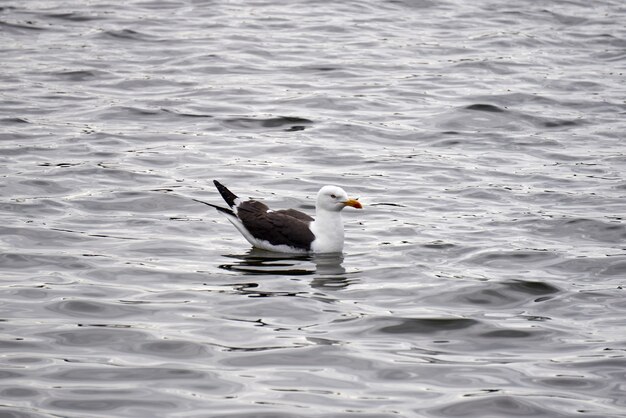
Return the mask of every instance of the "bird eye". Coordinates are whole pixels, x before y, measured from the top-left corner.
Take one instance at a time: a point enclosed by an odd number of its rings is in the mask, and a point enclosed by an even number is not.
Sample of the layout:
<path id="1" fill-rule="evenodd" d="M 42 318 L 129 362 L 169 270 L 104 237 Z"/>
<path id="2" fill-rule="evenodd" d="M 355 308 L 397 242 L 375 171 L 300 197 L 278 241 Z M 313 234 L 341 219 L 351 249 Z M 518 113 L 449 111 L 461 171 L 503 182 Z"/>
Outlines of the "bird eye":
<path id="1" fill-rule="evenodd" d="M 331 194 L 330 197 L 334 199 L 336 198 L 336 195 L 335 194 Z"/>

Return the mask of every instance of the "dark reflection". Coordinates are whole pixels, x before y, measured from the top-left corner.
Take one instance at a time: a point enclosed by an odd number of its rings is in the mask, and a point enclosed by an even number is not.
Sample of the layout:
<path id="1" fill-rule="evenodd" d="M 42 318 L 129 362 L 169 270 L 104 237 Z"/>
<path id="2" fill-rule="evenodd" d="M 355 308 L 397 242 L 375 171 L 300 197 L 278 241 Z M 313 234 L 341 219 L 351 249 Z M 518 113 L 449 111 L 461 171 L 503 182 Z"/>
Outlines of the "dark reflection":
<path id="1" fill-rule="evenodd" d="M 317 275 L 311 283 L 311 287 L 322 290 L 340 290 L 349 286 L 351 282 L 345 269 L 342 264 L 344 259 L 341 253 L 335 254 L 321 254 L 313 257 L 313 261 L 316 266 L 316 271 Z"/>
<path id="2" fill-rule="evenodd" d="M 466 329 L 479 324 L 479 321 L 466 318 L 394 318 L 390 321 L 384 317 L 379 320 L 386 322 L 391 322 L 393 323 L 379 328 L 379 332 L 394 334 L 432 334 L 446 331 Z"/>
<path id="3" fill-rule="evenodd" d="M 492 331 L 481 334 L 481 336 L 485 338 L 527 338 L 536 336 L 536 333 L 531 331 L 516 330 L 510 329 L 503 329 L 501 330 Z"/>
<path id="4" fill-rule="evenodd" d="M 300 254 L 291 254 L 277 253 L 253 248 L 244 254 L 232 254 L 224 256 L 236 261 L 220 265 L 219 268 L 230 271 L 235 271 L 251 275 L 261 275 L 274 274 L 292 276 L 310 275 L 315 273 L 315 268 L 311 265 L 312 257 L 308 255 Z"/>
<path id="5" fill-rule="evenodd" d="M 347 288 L 352 282 L 346 277 L 339 276 L 329 277 L 321 276 L 323 277 L 316 277 L 311 283 L 311 287 L 321 290 L 339 290 Z"/>
<path id="6" fill-rule="evenodd" d="M 475 305 L 482 305 L 488 307 L 497 307 L 512 306 L 529 303 L 531 301 L 538 303 L 552 299 L 556 295 L 563 291 L 554 285 L 543 281 L 512 280 L 499 283 L 489 283 L 469 286 L 461 292 L 442 293 L 435 298 L 441 298 L 442 303 L 458 304 L 459 303 Z M 545 317 L 536 316 L 534 320 L 544 320 Z M 529 315 L 529 320 L 532 320 Z"/>
<path id="7" fill-rule="evenodd" d="M 314 123 L 313 121 L 305 118 L 285 116 L 281 116 L 277 117 L 272 117 L 263 119 L 244 117 L 233 118 L 224 120 L 223 123 L 228 126 L 239 129 L 258 129 L 273 128 L 282 129 L 286 131 L 293 131 L 304 130 L 308 126 Z"/>
<path id="8" fill-rule="evenodd" d="M 466 106 L 465 109 L 470 110 L 489 112 L 494 112 L 498 113 L 503 112 L 505 110 L 497 106 L 488 104 L 471 104 L 473 105 Z"/>
<path id="9" fill-rule="evenodd" d="M 311 255 L 303 254 L 276 253 L 254 248 L 243 254 L 232 254 L 224 256 L 234 260 L 233 262 L 220 265 L 219 268 L 230 271 L 234 271 L 249 275 L 270 275 L 303 276 L 315 275 L 311 283 L 312 287 L 324 290 L 339 290 L 347 287 L 351 282 L 342 264 L 344 259 L 341 253 Z M 246 288 L 256 287 L 256 284 L 246 284 Z"/>
<path id="10" fill-rule="evenodd" d="M 315 255 L 278 253 L 252 248 L 246 254 L 233 254 L 225 255 L 225 257 L 237 260 L 235 262 L 222 264 L 219 268 L 231 271 L 237 271 L 248 274 L 277 274 L 297 276 L 302 275 L 310 275 L 315 273 L 323 275 L 344 275 L 346 272 L 342 265 L 344 256 L 340 253 Z"/>
<path id="11" fill-rule="evenodd" d="M 343 254 L 339 253 L 333 253 L 331 254 L 323 254 L 315 255 L 312 259 L 316 266 L 316 273 L 323 275 L 344 275 L 346 271 L 342 264 L 344 259 Z"/>

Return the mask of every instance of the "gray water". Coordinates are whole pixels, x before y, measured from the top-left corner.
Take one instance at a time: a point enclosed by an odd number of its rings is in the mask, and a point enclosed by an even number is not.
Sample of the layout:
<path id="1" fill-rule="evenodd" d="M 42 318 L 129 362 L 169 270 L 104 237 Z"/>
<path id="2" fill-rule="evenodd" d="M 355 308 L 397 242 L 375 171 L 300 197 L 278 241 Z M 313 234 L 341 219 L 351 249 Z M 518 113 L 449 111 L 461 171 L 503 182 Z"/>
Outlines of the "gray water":
<path id="1" fill-rule="evenodd" d="M 0 417 L 626 417 L 626 179 L 626 76 L 626 5 L 621 1 L 322 1 L 116 1 L 4 0 L 0 12 Z M 343 256 L 296 257 L 253 251 L 224 217 L 191 199 L 221 202 L 211 180 L 218 179 L 243 197 L 259 198 L 274 208 L 295 208 L 312 213 L 315 193 L 324 184 L 338 184 L 365 204 L 364 211 L 345 209 L 346 244 Z"/>

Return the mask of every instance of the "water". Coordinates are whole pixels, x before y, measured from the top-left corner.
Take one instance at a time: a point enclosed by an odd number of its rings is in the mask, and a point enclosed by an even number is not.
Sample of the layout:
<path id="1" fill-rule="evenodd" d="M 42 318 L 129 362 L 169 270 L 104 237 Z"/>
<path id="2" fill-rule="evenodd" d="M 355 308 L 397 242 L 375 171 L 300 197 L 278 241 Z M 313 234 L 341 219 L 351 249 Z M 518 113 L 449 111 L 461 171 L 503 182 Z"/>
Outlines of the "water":
<path id="1" fill-rule="evenodd" d="M 626 305 L 623 286 L 626 275 L 625 86 L 626 8 L 621 1 L 494 2 L 430 1 L 165 1 L 4 1 L 0 7 L 0 289 L 0 417 L 611 417 L 626 416 Z M 191 199 L 220 202 L 211 180 L 219 179 L 240 195 L 261 198 L 273 207 L 312 211 L 314 195 L 322 184 L 338 184 L 365 203 L 364 211 L 345 210 L 346 242 L 344 256 L 292 257 L 253 251 L 223 217 Z"/>

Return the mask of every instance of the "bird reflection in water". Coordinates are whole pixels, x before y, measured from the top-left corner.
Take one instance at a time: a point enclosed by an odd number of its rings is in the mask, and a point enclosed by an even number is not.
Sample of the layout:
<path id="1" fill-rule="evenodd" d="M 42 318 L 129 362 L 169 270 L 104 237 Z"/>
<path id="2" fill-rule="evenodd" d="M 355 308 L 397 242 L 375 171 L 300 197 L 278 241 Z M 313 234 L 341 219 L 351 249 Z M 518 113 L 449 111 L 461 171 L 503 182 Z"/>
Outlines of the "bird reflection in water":
<path id="1" fill-rule="evenodd" d="M 279 253 L 253 248 L 243 254 L 236 254 L 224 255 L 234 261 L 218 266 L 222 269 L 249 275 L 309 276 L 314 276 L 311 284 L 313 288 L 328 290 L 338 290 L 348 287 L 352 281 L 343 266 L 343 257 L 341 253 L 307 255 Z"/>

